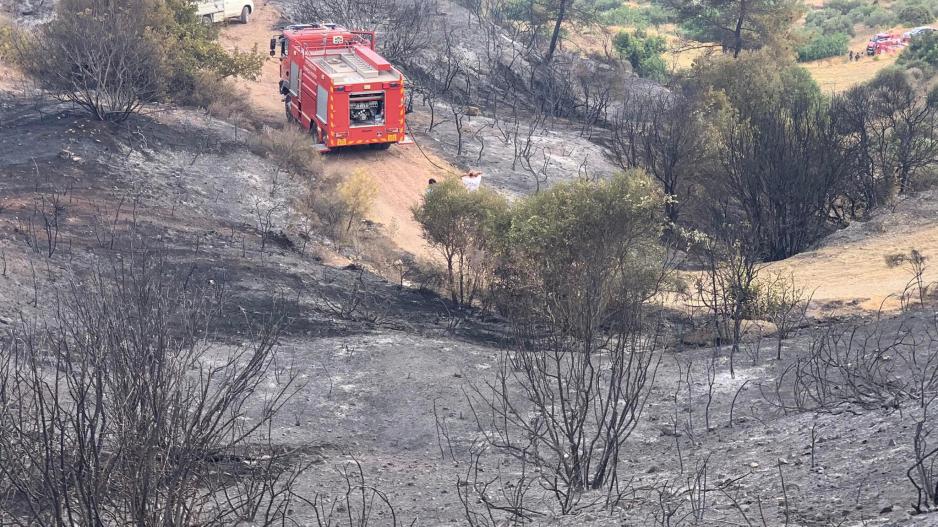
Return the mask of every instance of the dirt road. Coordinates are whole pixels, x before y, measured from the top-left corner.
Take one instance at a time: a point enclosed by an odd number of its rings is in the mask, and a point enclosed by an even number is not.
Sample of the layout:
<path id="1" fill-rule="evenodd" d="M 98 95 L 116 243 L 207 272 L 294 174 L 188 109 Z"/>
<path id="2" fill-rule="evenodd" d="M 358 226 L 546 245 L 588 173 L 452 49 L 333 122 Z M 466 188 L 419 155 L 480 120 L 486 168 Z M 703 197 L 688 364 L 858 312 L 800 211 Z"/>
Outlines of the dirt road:
<path id="1" fill-rule="evenodd" d="M 425 156 L 414 144 L 394 146 L 388 151 L 352 150 L 332 152 L 324 156 L 325 169 L 332 173 L 350 173 L 360 170 L 371 176 L 379 190 L 378 198 L 368 218 L 385 226 L 399 247 L 420 257 L 428 257 L 430 253 L 410 212 L 411 207 L 418 203 L 423 195 L 429 178 L 440 179 L 458 171 L 428 151 Z M 257 2 L 253 20 L 247 25 L 231 23 L 222 30 L 220 41 L 229 49 L 249 50 L 255 47 L 262 53 L 266 53 L 270 39 L 276 32 L 276 26 L 283 22 L 277 9 L 268 2 Z M 235 81 L 250 94 L 250 102 L 258 112 L 274 121 L 283 119 L 284 108 L 277 90 L 279 72 L 277 59 L 268 58 L 257 81 L 240 80 Z"/>

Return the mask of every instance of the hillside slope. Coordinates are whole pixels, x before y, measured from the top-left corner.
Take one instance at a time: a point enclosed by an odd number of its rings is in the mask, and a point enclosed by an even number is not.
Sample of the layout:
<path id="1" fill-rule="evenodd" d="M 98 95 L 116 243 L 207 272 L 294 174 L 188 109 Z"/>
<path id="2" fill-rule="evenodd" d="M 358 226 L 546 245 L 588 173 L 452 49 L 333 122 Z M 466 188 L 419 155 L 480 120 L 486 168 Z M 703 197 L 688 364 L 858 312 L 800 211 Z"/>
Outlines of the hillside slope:
<path id="1" fill-rule="evenodd" d="M 767 271 L 774 272 L 793 273 L 800 283 L 815 291 L 814 298 L 820 311 L 840 312 L 861 310 L 894 309 L 899 307 L 898 295 L 902 293 L 912 276 L 909 268 L 904 265 L 889 267 L 886 261 L 887 256 L 899 253 L 908 254 L 913 247 L 927 258 L 925 282 L 938 281 L 938 270 L 933 262 L 938 256 L 938 196 L 934 190 L 901 200 L 893 209 L 877 212 L 870 221 L 856 223 L 827 237 L 818 248 L 769 265 Z"/>

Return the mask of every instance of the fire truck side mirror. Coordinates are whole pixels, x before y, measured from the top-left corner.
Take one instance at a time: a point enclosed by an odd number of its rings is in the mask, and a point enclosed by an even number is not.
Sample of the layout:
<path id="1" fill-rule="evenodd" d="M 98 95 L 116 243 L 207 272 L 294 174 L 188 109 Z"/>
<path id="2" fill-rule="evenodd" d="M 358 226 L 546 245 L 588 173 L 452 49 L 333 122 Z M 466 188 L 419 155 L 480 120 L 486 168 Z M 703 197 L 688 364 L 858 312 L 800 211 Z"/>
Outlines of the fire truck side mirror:
<path id="1" fill-rule="evenodd" d="M 276 52 L 277 42 L 277 38 L 275 37 L 270 39 L 270 48 L 269 52 L 270 56 L 274 56 Z"/>

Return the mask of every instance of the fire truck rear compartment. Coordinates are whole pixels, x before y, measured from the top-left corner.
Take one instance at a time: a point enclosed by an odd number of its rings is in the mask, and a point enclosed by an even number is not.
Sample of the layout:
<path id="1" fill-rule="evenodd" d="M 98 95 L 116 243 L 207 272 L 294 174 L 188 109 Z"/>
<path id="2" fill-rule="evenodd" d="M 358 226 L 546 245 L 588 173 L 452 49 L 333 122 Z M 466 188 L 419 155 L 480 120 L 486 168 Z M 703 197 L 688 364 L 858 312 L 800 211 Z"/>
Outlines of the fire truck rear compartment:
<path id="1" fill-rule="evenodd" d="M 361 92 L 349 94 L 349 112 L 350 126 L 357 127 L 383 125 L 385 122 L 385 96 L 384 92 Z"/>

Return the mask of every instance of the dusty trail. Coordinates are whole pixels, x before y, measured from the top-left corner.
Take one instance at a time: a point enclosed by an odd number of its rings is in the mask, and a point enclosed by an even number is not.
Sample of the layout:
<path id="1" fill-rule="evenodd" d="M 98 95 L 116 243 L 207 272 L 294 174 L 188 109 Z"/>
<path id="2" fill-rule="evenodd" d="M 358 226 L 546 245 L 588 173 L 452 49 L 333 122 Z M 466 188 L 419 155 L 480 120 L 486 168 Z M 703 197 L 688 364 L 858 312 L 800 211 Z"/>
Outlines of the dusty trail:
<path id="1" fill-rule="evenodd" d="M 373 178 L 379 190 L 378 197 L 368 219 L 384 225 L 400 248 L 423 258 L 430 257 L 430 252 L 420 233 L 420 228 L 412 218 L 410 208 L 419 203 L 430 178 L 440 179 L 458 171 L 428 151 L 426 157 L 414 144 L 392 146 L 388 151 L 350 150 L 332 152 L 324 156 L 325 169 L 332 173 L 351 173 L 359 169 Z M 253 20 L 247 25 L 231 23 L 221 31 L 220 42 L 229 49 L 249 50 L 255 47 L 262 53 L 268 52 L 270 39 L 276 32 L 276 26 L 283 21 L 275 6 L 268 2 L 257 2 Z M 250 103 L 263 118 L 273 123 L 284 122 L 284 108 L 276 89 L 279 78 L 278 61 L 268 57 L 258 79 L 254 81 L 240 79 L 235 81 L 250 94 Z"/>

